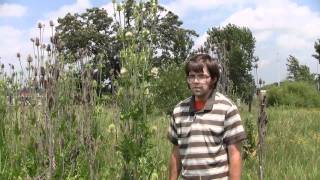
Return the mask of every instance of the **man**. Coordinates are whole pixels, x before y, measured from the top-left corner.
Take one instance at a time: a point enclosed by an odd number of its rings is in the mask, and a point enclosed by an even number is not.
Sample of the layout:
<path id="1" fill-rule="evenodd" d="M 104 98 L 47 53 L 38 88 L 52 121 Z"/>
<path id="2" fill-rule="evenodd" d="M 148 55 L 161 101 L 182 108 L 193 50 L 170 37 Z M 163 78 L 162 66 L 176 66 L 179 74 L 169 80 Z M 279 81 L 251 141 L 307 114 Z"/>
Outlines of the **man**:
<path id="1" fill-rule="evenodd" d="M 172 150 L 170 162 L 170 180 L 176 180 L 181 175 L 181 179 L 192 180 L 226 179 L 237 180 L 241 178 L 241 165 L 240 142 L 246 138 L 246 135 L 243 128 L 238 110 L 234 103 L 224 96 L 216 91 L 217 83 L 220 76 L 219 67 L 216 60 L 205 54 L 199 54 L 190 58 L 185 67 L 188 85 L 193 95 L 187 99 L 179 103 L 174 109 L 168 132 L 168 138 L 174 146 Z"/>

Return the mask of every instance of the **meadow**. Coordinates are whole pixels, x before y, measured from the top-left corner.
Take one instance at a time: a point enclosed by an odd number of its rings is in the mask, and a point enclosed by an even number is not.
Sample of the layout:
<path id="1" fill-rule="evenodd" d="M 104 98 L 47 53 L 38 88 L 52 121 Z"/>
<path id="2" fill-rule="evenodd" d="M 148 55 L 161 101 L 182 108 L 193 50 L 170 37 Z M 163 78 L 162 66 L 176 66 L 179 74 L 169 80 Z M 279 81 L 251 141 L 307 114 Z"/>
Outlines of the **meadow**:
<path id="1" fill-rule="evenodd" d="M 8 105 L 1 95 L 1 109 L 0 174 L 0 179 L 46 179 L 50 178 L 55 179 L 123 179 L 128 160 L 124 158 L 131 158 L 130 163 L 134 163 L 137 171 L 136 179 L 167 179 L 168 171 L 168 160 L 171 149 L 171 145 L 166 138 L 167 125 L 170 117 L 163 112 L 154 110 L 147 118 L 148 128 L 147 149 L 143 155 L 135 154 L 135 145 L 129 143 L 126 150 L 121 150 L 121 143 L 125 134 L 123 121 L 116 121 L 119 110 L 111 104 L 101 103 L 91 107 L 80 105 L 69 105 L 66 101 L 66 106 L 59 108 L 60 117 L 51 115 L 51 123 L 45 122 L 42 104 L 38 104 L 25 106 L 20 104 Z M 284 106 L 267 108 L 268 119 L 266 141 L 265 141 L 263 161 L 265 179 L 288 179 L 307 180 L 320 178 L 320 159 L 318 155 L 320 139 L 320 130 L 319 109 L 309 109 Z M 243 162 L 243 172 L 242 179 L 258 179 L 258 164 L 256 146 L 252 152 L 246 153 Z M 252 133 L 255 146 L 257 145 L 257 133 L 256 122 L 258 109 L 254 108 L 250 114 L 245 105 L 241 105 L 240 109 L 243 121 L 247 128 L 250 123 L 252 129 L 245 129 Z M 139 157 L 136 163 L 132 162 L 135 157 Z M 127 157 L 122 155 L 123 151 L 127 153 Z"/>
<path id="2" fill-rule="evenodd" d="M 50 43 L 45 44 L 43 36 L 44 26 L 39 22 L 40 37 L 31 38 L 34 54 L 28 56 L 26 69 L 21 66 L 22 54 L 16 53 L 22 70 L 18 73 L 11 63 L 6 71 L 2 63 L 0 74 L 0 179 L 14 180 L 19 179 L 64 179 L 73 180 L 77 179 L 136 180 L 163 180 L 168 178 L 168 161 L 172 146 L 166 138 L 170 112 L 175 104 L 190 95 L 185 80 L 183 65 L 185 58 L 179 57 L 190 55 L 192 44 L 190 37 L 180 42 L 168 45 L 164 49 L 180 50 L 177 52 L 163 51 L 163 55 L 176 55 L 169 62 L 166 57 L 159 61 L 158 34 L 169 27 L 181 26 L 181 22 L 175 22 L 179 25 L 164 23 L 160 30 L 154 28 L 159 19 L 157 1 L 135 4 L 132 15 L 136 20 L 124 25 L 124 9 L 128 8 L 131 12 L 130 6 L 123 7 L 114 3 L 119 17 L 114 12 L 114 19 L 120 22 L 108 23 L 116 28 L 110 38 L 114 41 L 102 40 L 100 34 L 93 35 L 99 26 L 89 26 L 85 23 L 78 33 L 67 34 L 74 31 L 60 29 L 60 34 L 54 32 L 54 23 L 50 22 L 51 32 Z M 267 131 L 263 151 L 264 179 L 313 180 L 320 179 L 320 159 L 318 154 L 320 141 L 320 108 L 300 108 L 292 106 L 278 106 L 279 100 L 266 109 L 268 117 Z M 250 114 L 244 102 L 239 107 L 248 138 L 243 144 L 243 170 L 242 179 L 258 179 L 258 140 L 257 123 L 259 108 L 258 102 L 255 98 Z M 220 61 L 227 67 L 228 53 L 224 43 L 213 42 Z M 242 82 L 241 98 L 248 100 L 254 92 L 256 87 Z M 225 69 L 221 78 L 222 89 L 231 89 L 229 74 Z M 175 37 L 179 41 L 182 36 L 193 32 L 178 29 Z M 94 9 L 90 11 L 98 14 L 98 20 L 108 20 L 108 18 L 100 19 L 100 15 L 107 15 L 104 10 Z M 83 37 L 85 47 L 77 48 L 79 37 Z M 65 26 L 72 27 L 67 20 L 80 18 L 79 14 L 72 18 L 66 17 Z M 178 20 L 170 11 L 166 20 Z M 87 13 L 80 17 L 91 21 Z M 231 24 L 229 28 L 241 31 Z M 253 64 L 251 58 L 247 73 Z M 104 84 L 104 78 L 108 78 L 109 84 Z M 290 93 L 288 99 L 295 100 Z M 232 94 L 234 100 L 240 98 Z M 98 43 L 91 42 L 95 37 Z M 88 36 L 78 36 L 83 33 Z M 167 44 L 167 38 L 162 43 Z M 251 74 L 246 74 L 252 79 Z M 304 95 L 304 90 L 299 90 Z M 146 13 L 141 15 L 142 10 Z"/>

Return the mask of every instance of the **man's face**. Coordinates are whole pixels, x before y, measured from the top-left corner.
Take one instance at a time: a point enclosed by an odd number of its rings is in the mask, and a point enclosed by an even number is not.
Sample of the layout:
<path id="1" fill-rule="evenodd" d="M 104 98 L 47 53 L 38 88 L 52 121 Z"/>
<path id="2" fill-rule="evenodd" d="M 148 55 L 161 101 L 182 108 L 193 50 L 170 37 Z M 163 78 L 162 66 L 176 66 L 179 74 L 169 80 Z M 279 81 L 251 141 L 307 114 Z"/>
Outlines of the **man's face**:
<path id="1" fill-rule="evenodd" d="M 214 83 L 216 79 L 212 79 L 210 76 L 210 75 L 206 66 L 204 66 L 203 71 L 204 72 L 198 72 L 190 71 L 188 77 L 187 76 L 187 81 L 191 90 L 193 95 L 198 99 L 202 100 L 206 100 L 209 96 L 212 91 L 213 83 Z"/>

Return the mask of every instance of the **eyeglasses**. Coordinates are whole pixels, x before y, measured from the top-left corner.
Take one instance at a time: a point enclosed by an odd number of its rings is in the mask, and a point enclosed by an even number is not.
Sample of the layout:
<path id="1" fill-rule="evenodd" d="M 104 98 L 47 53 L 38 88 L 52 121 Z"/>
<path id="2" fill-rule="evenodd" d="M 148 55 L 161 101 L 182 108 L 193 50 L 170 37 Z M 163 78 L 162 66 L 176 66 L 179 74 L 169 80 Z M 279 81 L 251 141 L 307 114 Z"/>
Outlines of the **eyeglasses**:
<path id="1" fill-rule="evenodd" d="M 203 74 L 199 74 L 201 75 L 191 75 L 187 76 L 187 81 L 190 82 L 195 82 L 196 78 L 199 82 L 203 82 L 210 78 L 210 76 Z"/>

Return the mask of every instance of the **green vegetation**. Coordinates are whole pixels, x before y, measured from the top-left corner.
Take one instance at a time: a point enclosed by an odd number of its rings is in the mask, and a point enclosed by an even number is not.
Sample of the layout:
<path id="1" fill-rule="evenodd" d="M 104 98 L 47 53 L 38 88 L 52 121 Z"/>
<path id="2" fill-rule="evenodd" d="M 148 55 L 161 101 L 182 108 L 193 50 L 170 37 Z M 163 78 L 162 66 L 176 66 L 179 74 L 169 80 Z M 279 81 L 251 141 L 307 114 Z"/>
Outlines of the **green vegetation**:
<path id="1" fill-rule="evenodd" d="M 96 8 L 89 9 L 83 14 L 70 14 L 60 19 L 54 36 L 54 24 L 50 22 L 52 36 L 49 45 L 43 43 L 43 25 L 39 23 L 40 36 L 31 39 L 34 50 L 33 56 L 28 55 L 27 78 L 23 72 L 15 72 L 13 64 L 6 73 L 1 63 L 0 81 L 0 179 L 120 179 L 124 180 L 139 179 L 158 180 L 167 179 L 169 154 L 172 146 L 166 138 L 169 118 L 174 105 L 190 95 L 185 79 L 183 60 L 191 54 L 192 38 L 197 35 L 194 31 L 182 28 L 178 16 L 158 5 L 157 0 L 137 3 L 133 0 L 128 0 L 119 5 L 114 1 L 115 13 L 113 19 L 103 10 Z M 320 179 L 318 151 L 320 141 L 319 126 L 320 95 L 311 84 L 300 81 L 284 83 L 282 87 L 271 87 L 268 91 L 269 105 L 274 106 L 267 110 L 269 120 L 264 157 L 266 179 Z M 255 40 L 248 28 L 241 28 L 234 25 L 228 25 L 224 28 L 213 28 L 208 31 L 209 37 L 203 49 L 219 56 L 223 67 L 222 90 L 251 103 L 254 89 L 252 76 L 249 72 L 258 58 L 254 57 Z M 240 109 L 248 137 L 244 144 L 244 160 L 243 179 L 257 179 L 257 136 L 256 123 L 258 109 L 256 104 L 250 114 L 245 104 Z M 308 68 L 293 61 L 299 71 L 298 75 L 308 75 Z M 109 80 L 109 89 L 105 91 L 103 80 Z M 20 64 L 22 59 L 20 53 L 16 53 Z M 315 46 L 317 54 L 319 46 L 317 42 Z M 302 109 L 310 106 L 316 109 Z M 293 80 L 306 80 L 297 78 Z"/>
<path id="2" fill-rule="evenodd" d="M 287 82 L 282 83 L 280 87 L 276 86 L 271 86 L 267 91 L 268 105 L 274 106 L 283 105 L 299 107 L 320 107 L 320 95 L 315 86 L 307 82 L 300 81 L 294 82 L 287 81 Z"/>

